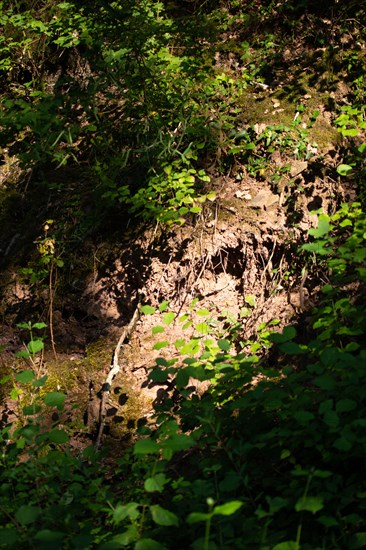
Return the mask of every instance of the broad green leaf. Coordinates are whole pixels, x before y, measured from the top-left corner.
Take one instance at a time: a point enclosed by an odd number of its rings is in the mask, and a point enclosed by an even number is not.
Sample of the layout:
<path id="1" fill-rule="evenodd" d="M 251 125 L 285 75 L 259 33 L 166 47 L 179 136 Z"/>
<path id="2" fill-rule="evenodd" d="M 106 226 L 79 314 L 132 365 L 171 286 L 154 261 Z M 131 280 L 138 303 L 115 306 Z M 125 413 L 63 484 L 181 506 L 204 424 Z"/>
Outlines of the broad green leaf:
<path id="1" fill-rule="evenodd" d="M 228 516 L 233 514 L 242 507 L 243 503 L 240 501 L 231 501 L 221 505 L 215 506 L 214 510 L 213 511 L 213 515 L 221 515 Z"/>
<path id="2" fill-rule="evenodd" d="M 165 311 L 166 311 L 166 310 L 169 306 L 169 302 L 165 300 L 165 301 L 162 302 L 159 306 L 159 312 L 161 312 L 161 313 Z"/>
<path id="3" fill-rule="evenodd" d="M 134 454 L 143 454 L 141 455 L 158 453 L 160 450 L 160 446 L 154 441 L 150 439 L 142 439 L 138 441 L 137 441 L 134 446 Z"/>
<path id="4" fill-rule="evenodd" d="M 151 478 L 147 478 L 144 483 L 144 487 L 147 492 L 162 492 L 164 488 L 165 485 L 168 481 L 164 473 L 160 473 L 155 475 L 155 476 Z"/>
<path id="5" fill-rule="evenodd" d="M 340 438 L 336 439 L 332 446 L 341 451 L 348 452 L 353 446 L 353 442 L 352 442 L 344 437 L 338 437 Z"/>
<path id="6" fill-rule="evenodd" d="M 200 522 L 205 522 L 212 517 L 212 514 L 208 513 L 204 513 L 194 512 L 188 515 L 187 520 L 186 520 L 188 524 L 192 524 Z"/>
<path id="7" fill-rule="evenodd" d="M 244 298 L 245 303 L 246 303 L 251 307 L 255 307 L 256 303 L 256 300 L 254 295 L 246 295 Z"/>
<path id="8" fill-rule="evenodd" d="M 188 368 L 180 368 L 175 379 L 177 387 L 182 388 L 186 387 L 189 381 L 189 377 L 190 377 L 189 373 Z"/>
<path id="9" fill-rule="evenodd" d="M 15 515 L 16 520 L 23 526 L 28 525 L 35 522 L 41 513 L 41 508 L 35 506 L 29 505 L 22 505 L 17 511 Z"/>
<path id="10" fill-rule="evenodd" d="M 48 378 L 48 375 L 45 375 L 39 379 L 33 381 L 32 384 L 35 387 L 43 387 L 45 384 Z"/>
<path id="11" fill-rule="evenodd" d="M 308 511 L 314 514 L 320 510 L 324 507 L 323 503 L 323 499 L 321 497 L 317 497 L 305 496 L 307 497 L 303 497 L 298 500 L 295 506 L 295 510 L 298 512 L 303 511 Z"/>
<path id="12" fill-rule="evenodd" d="M 209 332 L 209 325 L 205 322 L 204 322 L 196 325 L 195 328 L 196 329 L 198 333 L 203 334 L 208 334 Z"/>
<path id="13" fill-rule="evenodd" d="M 165 314 L 164 315 L 162 321 L 165 325 L 169 325 L 174 321 L 176 314 L 173 312 L 169 312 Z"/>
<path id="14" fill-rule="evenodd" d="M 333 390 L 336 386 L 337 384 L 335 379 L 329 374 L 323 374 L 325 375 L 321 375 L 314 378 L 313 383 L 320 388 L 324 390 Z"/>
<path id="15" fill-rule="evenodd" d="M 57 444 L 63 444 L 68 442 L 69 441 L 69 437 L 67 433 L 63 430 L 62 429 L 54 428 L 48 433 L 48 437 L 51 442 Z"/>
<path id="16" fill-rule="evenodd" d="M 178 526 L 179 522 L 177 515 L 172 512 L 158 505 L 151 505 L 150 510 L 153 520 L 156 524 L 164 526 L 173 526 L 171 525 Z"/>
<path id="17" fill-rule="evenodd" d="M 41 322 L 37 323 L 34 323 L 32 326 L 32 328 L 41 330 L 42 329 L 46 328 L 48 326 L 45 323 Z"/>
<path id="18" fill-rule="evenodd" d="M 324 421 L 328 426 L 332 428 L 336 428 L 339 424 L 339 419 L 338 415 L 335 411 L 331 410 L 329 410 L 325 412 L 324 417 Z"/>
<path id="19" fill-rule="evenodd" d="M 295 541 L 287 541 L 277 544 L 273 547 L 272 546 L 272 550 L 299 550 L 299 546 L 297 542 Z"/>
<path id="20" fill-rule="evenodd" d="M 327 234 L 331 230 L 331 226 L 329 222 L 329 218 L 328 216 L 324 214 L 320 214 L 318 220 L 318 224 L 317 228 L 314 228 L 310 229 L 308 233 L 316 238 L 318 238 L 322 237 Z"/>
<path id="21" fill-rule="evenodd" d="M 48 406 L 52 407 L 56 407 L 60 410 L 64 409 L 63 408 L 66 396 L 64 393 L 58 392 L 50 392 L 44 396 L 44 403 Z"/>
<path id="22" fill-rule="evenodd" d="M 210 315 L 210 311 L 206 309 L 202 308 L 204 309 L 200 309 L 196 311 L 197 315 L 203 316 L 206 317 L 204 316 L 208 316 Z"/>
<path id="23" fill-rule="evenodd" d="M 132 520 L 136 520 L 140 515 L 139 504 L 135 502 L 130 502 L 126 505 L 118 504 L 113 511 L 113 521 L 116 525 L 125 519 L 128 518 Z"/>
<path id="24" fill-rule="evenodd" d="M 166 550 L 166 546 L 165 546 L 158 542 L 153 539 L 147 538 L 143 538 L 136 542 L 136 543 L 134 547 L 134 550 Z"/>
<path id="25" fill-rule="evenodd" d="M 154 350 L 159 350 L 164 348 L 170 345 L 168 341 L 160 341 L 162 342 L 157 342 L 153 347 Z"/>
<path id="26" fill-rule="evenodd" d="M 33 340 L 28 343 L 27 347 L 30 353 L 33 354 L 39 353 L 44 347 L 44 345 L 43 341 L 39 340 Z"/>
<path id="27" fill-rule="evenodd" d="M 23 414 L 27 416 L 27 415 L 31 415 L 36 414 L 41 411 L 41 406 L 36 404 L 31 404 L 33 405 L 24 406 L 23 409 Z"/>
<path id="28" fill-rule="evenodd" d="M 155 309 L 152 307 L 148 305 L 144 305 L 143 307 L 142 305 L 140 311 L 144 314 L 148 315 L 153 314 L 155 313 Z"/>
<path id="29" fill-rule="evenodd" d="M 269 335 L 269 340 L 275 343 L 284 343 L 289 341 L 296 337 L 297 332 L 296 331 L 295 327 L 291 326 L 287 326 L 283 329 L 282 333 L 273 333 Z"/>
<path id="30" fill-rule="evenodd" d="M 231 347 L 231 344 L 229 340 L 223 339 L 219 339 L 217 343 L 218 343 L 219 348 L 223 351 L 229 351 Z"/>
<path id="31" fill-rule="evenodd" d="M 340 399 L 336 404 L 336 410 L 338 413 L 349 412 L 357 408 L 357 402 L 351 399 Z"/>
<path id="32" fill-rule="evenodd" d="M 50 543 L 59 541 L 66 537 L 66 533 L 59 531 L 53 531 L 48 529 L 44 529 L 42 530 L 37 532 L 34 538 L 37 540 Z"/>
<path id="33" fill-rule="evenodd" d="M 198 339 L 191 339 L 187 344 L 180 349 L 180 354 L 183 355 L 194 355 L 198 352 L 200 348 Z"/>
<path id="34" fill-rule="evenodd" d="M 341 164 L 337 167 L 337 171 L 339 175 L 344 176 L 348 175 L 353 169 L 352 166 L 345 164 Z"/>
<path id="35" fill-rule="evenodd" d="M 294 413 L 294 418 L 301 424 L 307 424 L 312 421 L 313 421 L 315 417 L 314 414 L 304 410 L 301 410 Z"/>
<path id="36" fill-rule="evenodd" d="M 161 333 L 163 333 L 165 330 L 166 329 L 162 326 L 159 325 L 157 326 L 152 327 L 152 334 L 155 335 Z"/>
<path id="37" fill-rule="evenodd" d="M 22 383 L 29 383 L 33 381 L 35 377 L 35 374 L 30 370 L 25 370 L 21 372 L 16 374 L 15 376 L 16 380 Z"/>
<path id="38" fill-rule="evenodd" d="M 366 547 L 366 531 L 364 532 L 359 532 L 354 534 L 350 542 L 350 550 L 358 550 Z"/>

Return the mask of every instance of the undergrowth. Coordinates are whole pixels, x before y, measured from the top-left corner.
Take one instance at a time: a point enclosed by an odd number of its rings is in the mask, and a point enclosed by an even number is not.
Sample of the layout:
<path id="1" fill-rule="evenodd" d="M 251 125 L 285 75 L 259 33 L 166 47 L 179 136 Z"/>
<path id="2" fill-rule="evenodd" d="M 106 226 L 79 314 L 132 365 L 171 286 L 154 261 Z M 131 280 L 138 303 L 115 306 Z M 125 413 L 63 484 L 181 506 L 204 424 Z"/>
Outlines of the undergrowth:
<path id="1" fill-rule="evenodd" d="M 221 320 L 195 302 L 189 311 L 176 316 L 165 301 L 157 311 L 146 303 L 141 313 L 161 316 L 153 331 L 155 350 L 175 349 L 174 357 L 164 353 L 149 370 L 149 382 L 163 390 L 148 421 L 140 422 L 135 441 L 111 466 L 110 456 L 97 453 L 92 445 L 71 452 L 70 441 L 80 428 L 67 422 L 67 397 L 61 390 L 49 391 L 43 364 L 45 322 L 23 322 L 18 327 L 29 335 L 16 368 L 0 380 L 6 403 L 0 425 L 0 548 L 109 549 L 161 550 L 166 549 L 355 550 L 366 546 L 364 461 L 365 451 L 365 298 L 366 220 L 364 211 L 365 187 L 364 31 L 358 22 L 364 12 L 362 2 L 343 3 L 228 1 L 217 6 L 212 2 L 157 2 L 149 0 L 118 2 L 20 2 L 16 0 L 0 3 L 0 19 L 4 32 L 0 40 L 1 146 L 4 159 L 15 158 L 29 177 L 21 192 L 36 191 L 43 216 L 43 194 L 58 193 L 80 221 L 72 236 L 78 244 L 94 224 L 93 214 L 82 214 L 81 190 L 73 191 L 65 180 L 52 185 L 38 176 L 47 166 L 86 165 L 96 182 L 92 191 L 98 213 L 115 207 L 125 217 L 170 228 L 201 213 L 204 202 L 217 200 L 211 178 L 232 172 L 238 182 L 250 176 L 279 192 L 294 160 L 306 163 L 319 153 L 311 132 L 321 111 L 303 107 L 305 92 L 296 73 L 280 84 L 287 95 L 286 122 L 252 123 L 243 108 L 249 92 L 257 103 L 273 83 L 299 28 L 306 44 L 316 43 L 313 80 L 331 103 L 341 74 L 349 87 L 349 93 L 334 110 L 331 122 L 342 140 L 335 151 L 332 176 L 356 188 L 360 202 L 341 205 L 335 213 L 318 212 L 318 225 L 297 252 L 311 276 L 322 275 L 313 310 L 300 322 L 275 333 L 276 319 L 259 328 L 255 339 L 242 339 L 242 318 L 249 316 L 254 298 L 248 295 L 241 319 L 230 319 L 223 311 Z M 47 217 L 39 222 L 43 235 L 35 241 L 37 256 L 21 273 L 53 299 L 58 271 L 67 267 L 69 223 Z M 171 323 L 180 323 L 183 336 L 171 343 L 164 334 Z M 274 116 L 278 117 L 282 98 L 273 102 Z M 357 52 L 346 47 L 349 41 L 358 45 Z M 316 33 L 315 17 L 325 32 Z M 50 315 L 51 344 L 56 355 Z"/>

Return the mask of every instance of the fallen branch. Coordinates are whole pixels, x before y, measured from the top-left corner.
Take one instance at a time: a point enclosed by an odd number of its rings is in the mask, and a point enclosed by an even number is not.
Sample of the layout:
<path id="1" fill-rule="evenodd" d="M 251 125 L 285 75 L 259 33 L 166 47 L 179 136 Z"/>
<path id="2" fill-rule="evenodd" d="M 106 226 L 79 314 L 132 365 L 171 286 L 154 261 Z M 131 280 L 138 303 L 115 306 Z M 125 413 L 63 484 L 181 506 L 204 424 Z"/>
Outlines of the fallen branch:
<path id="1" fill-rule="evenodd" d="M 102 387 L 102 392 L 99 411 L 99 423 L 98 432 L 95 444 L 96 451 L 100 448 L 101 440 L 104 431 L 107 412 L 107 404 L 111 389 L 112 384 L 114 379 L 120 371 L 119 356 L 122 346 L 126 340 L 130 338 L 135 328 L 140 316 L 140 310 L 143 293 L 142 289 L 139 293 L 139 299 L 133 315 L 128 325 L 124 328 L 116 346 L 113 352 L 111 365 L 106 379 Z"/>

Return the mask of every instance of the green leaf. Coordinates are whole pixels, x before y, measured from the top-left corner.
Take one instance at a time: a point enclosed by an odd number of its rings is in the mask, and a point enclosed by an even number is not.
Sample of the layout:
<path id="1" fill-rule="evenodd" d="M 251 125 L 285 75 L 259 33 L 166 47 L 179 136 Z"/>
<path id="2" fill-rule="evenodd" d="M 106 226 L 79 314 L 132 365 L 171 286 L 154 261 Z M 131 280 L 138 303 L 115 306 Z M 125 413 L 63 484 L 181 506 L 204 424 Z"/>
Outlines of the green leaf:
<path id="1" fill-rule="evenodd" d="M 233 514 L 242 507 L 243 503 L 240 501 L 231 501 L 221 505 L 215 506 L 214 510 L 213 511 L 213 515 L 221 515 L 228 516 Z"/>
<path id="2" fill-rule="evenodd" d="M 155 476 L 151 478 L 147 478 L 144 483 L 144 487 L 147 492 L 162 492 L 164 488 L 165 485 L 168 481 L 164 473 L 160 473 L 155 475 Z"/>
<path id="3" fill-rule="evenodd" d="M 197 315 L 202 316 L 204 316 L 205 317 L 210 315 L 210 311 L 204 308 L 200 309 L 196 311 Z"/>
<path id="4" fill-rule="evenodd" d="M 153 520 L 156 524 L 164 526 L 173 526 L 171 525 L 178 526 L 179 522 L 177 515 L 172 512 L 158 505 L 151 505 L 150 510 Z"/>
<path id="5" fill-rule="evenodd" d="M 336 404 L 336 410 L 338 413 L 349 412 L 357 408 L 357 402 L 351 399 L 340 399 Z"/>
<path id="6" fill-rule="evenodd" d="M 284 343 L 289 341 L 296 337 L 297 332 L 296 331 L 295 327 L 291 326 L 287 326 L 283 329 L 282 333 L 273 333 L 269 335 L 269 340 L 275 343 Z"/>
<path id="7" fill-rule="evenodd" d="M 340 164 L 337 168 L 337 173 L 342 176 L 346 176 L 347 175 L 353 170 L 352 166 L 345 164 Z"/>
<path id="8" fill-rule="evenodd" d="M 15 376 L 16 380 L 22 383 L 29 383 L 33 381 L 35 377 L 35 374 L 30 370 L 25 370 L 21 372 L 16 374 Z"/>
<path id="9" fill-rule="evenodd" d="M 208 334 L 209 332 L 209 325 L 205 322 L 203 322 L 196 325 L 195 328 L 196 329 L 198 333 L 203 334 Z"/>
<path id="10" fill-rule="evenodd" d="M 301 424 L 305 425 L 314 420 L 314 414 L 304 410 L 301 410 L 294 413 L 294 418 Z"/>
<path id="11" fill-rule="evenodd" d="M 16 520 L 22 525 L 28 525 L 36 521 L 41 512 L 41 508 L 35 506 L 27 505 L 22 505 L 17 511 L 15 515 Z"/>
<path id="12" fill-rule="evenodd" d="M 256 300 L 254 295 L 246 295 L 244 298 L 245 303 L 246 303 L 251 307 L 255 307 L 256 303 Z"/>
<path id="13" fill-rule="evenodd" d="M 170 345 L 168 341 L 160 341 L 162 342 L 157 342 L 153 347 L 154 350 L 159 350 L 164 348 Z"/>
<path id="14" fill-rule="evenodd" d="M 48 375 L 45 375 L 39 379 L 33 381 L 32 384 L 35 387 L 40 387 L 44 386 L 48 378 Z"/>
<path id="15" fill-rule="evenodd" d="M 162 326 L 158 326 L 160 325 L 152 327 L 152 334 L 155 335 L 161 333 L 163 333 L 165 330 L 166 329 Z"/>
<path id="16" fill-rule="evenodd" d="M 229 340 L 223 339 L 219 339 L 218 341 L 218 345 L 221 350 L 224 351 L 229 351 L 231 347 L 231 344 Z"/>
<path id="17" fill-rule="evenodd" d="M 165 311 L 166 311 L 166 310 L 169 306 L 169 302 L 165 300 L 165 301 L 162 302 L 159 306 L 159 312 L 161 312 L 161 313 Z"/>
<path id="18" fill-rule="evenodd" d="M 169 312 L 165 314 L 164 315 L 162 321 L 165 325 L 169 325 L 174 321 L 176 314 L 173 312 Z"/>
<path id="19" fill-rule="evenodd" d="M 298 500 L 295 506 L 295 510 L 298 512 L 303 511 L 308 511 L 314 514 L 320 510 L 324 507 L 323 503 L 323 499 L 321 497 L 317 497 L 305 496 L 307 497 L 303 497 Z"/>
<path id="20" fill-rule="evenodd" d="M 212 517 L 212 514 L 208 513 L 204 513 L 194 512 L 188 515 L 187 520 L 186 520 L 188 524 L 192 524 L 200 522 L 205 522 Z"/>
<path id="21" fill-rule="evenodd" d="M 153 539 L 147 538 L 143 538 L 136 542 L 136 543 L 134 547 L 134 550 L 166 550 L 166 546 L 164 546 L 158 542 Z"/>
<path id="22" fill-rule="evenodd" d="M 43 341 L 39 340 L 32 340 L 28 343 L 27 348 L 32 355 L 38 353 L 44 348 L 44 344 Z"/>
<path id="23" fill-rule="evenodd" d="M 286 541 L 276 545 L 271 549 L 274 550 L 299 550 L 299 546 L 297 542 L 295 541 Z"/>
<path id="24" fill-rule="evenodd" d="M 359 532 L 354 535 L 353 536 L 350 543 L 350 550 L 356 550 L 361 549 L 366 547 L 366 532 Z"/>
<path id="25" fill-rule="evenodd" d="M 63 430 L 62 429 L 54 428 L 48 433 L 48 437 L 51 442 L 57 444 L 63 444 L 68 442 L 69 441 L 69 437 L 67 433 Z"/>
<path id="26" fill-rule="evenodd" d="M 37 540 L 50 543 L 62 540 L 66 535 L 66 533 L 59 531 L 52 531 L 48 529 L 44 529 L 42 530 L 37 532 L 34 538 Z"/>
<path id="27" fill-rule="evenodd" d="M 321 214 L 318 219 L 318 224 L 317 228 L 313 228 L 308 231 L 309 235 L 311 235 L 316 238 L 319 238 L 327 234 L 328 234 L 331 229 L 328 216 L 324 214 Z"/>
<path id="28" fill-rule="evenodd" d="M 336 385 L 336 380 L 329 374 L 326 374 L 315 377 L 313 383 L 320 388 L 324 390 L 331 390 L 335 389 Z"/>
<path id="29" fill-rule="evenodd" d="M 64 409 L 63 408 L 66 396 L 64 393 L 60 392 L 50 392 L 44 396 L 44 403 L 48 406 L 53 407 L 57 407 L 59 411 L 60 410 Z"/>
<path id="30" fill-rule="evenodd" d="M 113 521 L 116 525 L 121 522 L 125 519 L 128 518 L 132 520 L 136 520 L 140 516 L 140 512 L 138 509 L 140 505 L 135 502 L 131 502 L 125 505 L 118 504 L 115 508 L 113 512 Z"/>
<path id="31" fill-rule="evenodd" d="M 27 416 L 27 415 L 31 415 L 36 414 L 41 411 L 41 406 L 36 404 L 31 404 L 33 405 L 24 406 L 23 409 L 23 414 Z"/>
<path id="32" fill-rule="evenodd" d="M 140 310 L 143 314 L 150 315 L 155 313 L 155 309 L 152 307 L 148 305 L 144 305 L 143 307 L 142 305 Z"/>
<path id="33" fill-rule="evenodd" d="M 35 323 L 32 325 L 32 329 L 38 329 L 40 330 L 45 328 L 48 326 L 45 323 L 41 322 L 37 323 Z"/>
<path id="34" fill-rule="evenodd" d="M 143 439 L 138 441 L 137 441 L 134 446 L 134 454 L 140 454 L 144 455 L 149 454 L 154 454 L 159 452 L 160 450 L 160 446 L 154 441 L 150 439 Z"/>

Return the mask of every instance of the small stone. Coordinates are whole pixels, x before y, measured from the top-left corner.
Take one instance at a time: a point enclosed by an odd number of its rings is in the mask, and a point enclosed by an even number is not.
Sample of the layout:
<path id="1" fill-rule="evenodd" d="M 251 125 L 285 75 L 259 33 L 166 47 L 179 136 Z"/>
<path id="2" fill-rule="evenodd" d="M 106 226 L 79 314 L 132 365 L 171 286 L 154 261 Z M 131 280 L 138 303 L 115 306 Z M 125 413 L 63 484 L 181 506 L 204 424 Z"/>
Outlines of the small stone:
<path id="1" fill-rule="evenodd" d="M 250 206 L 254 208 L 261 208 L 266 209 L 268 208 L 279 201 L 279 196 L 274 194 L 268 189 L 263 189 L 258 192 L 258 193 L 251 201 Z"/>
<path id="2" fill-rule="evenodd" d="M 294 160 L 291 166 L 290 173 L 291 178 L 292 177 L 295 177 L 301 173 L 308 168 L 308 162 L 306 161 L 300 161 Z"/>

